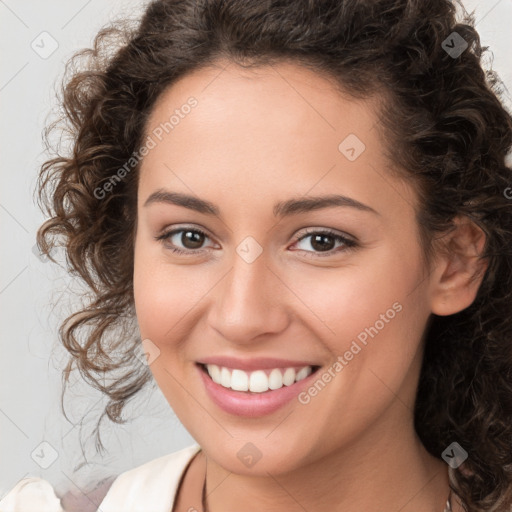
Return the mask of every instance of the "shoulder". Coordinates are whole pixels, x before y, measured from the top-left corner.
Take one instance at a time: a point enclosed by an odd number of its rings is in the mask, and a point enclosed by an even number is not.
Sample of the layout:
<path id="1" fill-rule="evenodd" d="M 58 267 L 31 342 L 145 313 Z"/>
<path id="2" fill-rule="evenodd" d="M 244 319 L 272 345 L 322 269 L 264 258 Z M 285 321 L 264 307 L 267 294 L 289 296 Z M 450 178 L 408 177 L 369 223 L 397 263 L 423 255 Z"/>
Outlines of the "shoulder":
<path id="1" fill-rule="evenodd" d="M 96 512 L 99 505 L 116 477 L 110 476 L 90 485 L 86 488 L 82 487 L 78 490 L 73 489 L 60 496 L 48 481 L 37 477 L 26 477 L 19 481 L 0 501 L 0 512 L 31 512 L 35 511 L 56 512 Z"/>
<path id="2" fill-rule="evenodd" d="M 180 479 L 189 462 L 200 449 L 198 443 L 194 444 L 175 452 L 154 459 L 120 474 L 113 482 L 100 505 L 102 512 L 117 512 L 121 510 L 128 512 L 156 512 L 160 511 L 167 512 L 174 501 Z"/>
<path id="3" fill-rule="evenodd" d="M 64 512 L 60 500 L 57 496 L 51 484 L 47 481 L 43 479 L 34 477 L 28 477 L 20 480 L 0 501 L 0 512 L 26 512 L 38 510 L 43 510 L 46 512 Z"/>
<path id="4" fill-rule="evenodd" d="M 82 487 L 77 490 L 71 490 L 65 493 L 61 498 L 61 504 L 65 512 L 96 512 L 101 502 L 105 496 L 116 477 L 117 476 L 111 476 L 89 485 L 85 488 Z"/>
<path id="5" fill-rule="evenodd" d="M 197 443 L 177 451 L 154 459 L 122 473 L 116 477 L 109 477 L 98 482 L 94 488 L 85 494 L 67 493 L 60 499 L 49 481 L 40 478 L 28 477 L 21 480 L 0 499 L 0 512 L 30 512 L 43 510 L 47 512 L 71 512 L 75 511 L 86 512 L 100 510 L 104 512 L 155 512 L 160 511 L 167 512 L 173 503 L 180 478 L 189 462 L 201 448 Z"/>

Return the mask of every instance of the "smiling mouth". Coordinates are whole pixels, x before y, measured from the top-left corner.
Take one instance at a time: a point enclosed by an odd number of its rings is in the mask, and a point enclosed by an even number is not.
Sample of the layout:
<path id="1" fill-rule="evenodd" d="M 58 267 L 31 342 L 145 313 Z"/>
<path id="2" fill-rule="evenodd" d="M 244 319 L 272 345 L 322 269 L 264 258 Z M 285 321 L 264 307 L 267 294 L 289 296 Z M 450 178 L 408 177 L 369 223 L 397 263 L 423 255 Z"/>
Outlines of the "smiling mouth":
<path id="1" fill-rule="evenodd" d="M 196 363 L 207 376 L 215 383 L 225 388 L 250 394 L 257 394 L 272 391 L 291 386 L 300 381 L 317 372 L 320 366 L 314 365 L 295 367 L 264 369 L 249 371 L 229 368 L 213 364 L 208 364 Z"/>

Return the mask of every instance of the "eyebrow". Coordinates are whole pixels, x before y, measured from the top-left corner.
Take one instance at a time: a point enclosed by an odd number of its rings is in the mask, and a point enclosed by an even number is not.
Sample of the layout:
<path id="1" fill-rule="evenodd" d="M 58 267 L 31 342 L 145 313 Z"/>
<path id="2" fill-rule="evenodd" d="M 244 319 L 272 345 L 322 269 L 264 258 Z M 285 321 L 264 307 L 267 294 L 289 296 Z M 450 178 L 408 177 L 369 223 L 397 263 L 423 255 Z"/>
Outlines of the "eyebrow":
<path id="1" fill-rule="evenodd" d="M 380 215 L 377 211 L 367 205 L 347 196 L 333 195 L 310 197 L 299 197 L 276 203 L 273 209 L 273 213 L 275 217 L 284 217 L 316 210 L 329 207 L 351 207 L 363 211 L 375 214 Z M 204 214 L 214 216 L 220 216 L 220 211 L 218 207 L 211 202 L 186 194 L 168 191 L 164 189 L 159 189 L 151 194 L 144 203 L 144 207 L 154 203 L 163 203 L 181 206 L 198 212 Z"/>

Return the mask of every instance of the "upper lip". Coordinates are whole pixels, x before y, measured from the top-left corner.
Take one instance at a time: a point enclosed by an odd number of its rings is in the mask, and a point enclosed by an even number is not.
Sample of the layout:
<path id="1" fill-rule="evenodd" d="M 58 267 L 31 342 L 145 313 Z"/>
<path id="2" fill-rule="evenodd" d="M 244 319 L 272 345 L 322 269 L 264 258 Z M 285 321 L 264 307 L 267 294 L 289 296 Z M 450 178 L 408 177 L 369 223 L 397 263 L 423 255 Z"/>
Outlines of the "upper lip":
<path id="1" fill-rule="evenodd" d="M 320 366 L 310 362 L 264 357 L 260 357 L 248 359 L 243 359 L 225 356 L 212 356 L 197 361 L 197 363 L 205 365 L 212 364 L 229 368 L 238 369 L 247 371 L 261 369 L 285 368 L 292 367 Z"/>

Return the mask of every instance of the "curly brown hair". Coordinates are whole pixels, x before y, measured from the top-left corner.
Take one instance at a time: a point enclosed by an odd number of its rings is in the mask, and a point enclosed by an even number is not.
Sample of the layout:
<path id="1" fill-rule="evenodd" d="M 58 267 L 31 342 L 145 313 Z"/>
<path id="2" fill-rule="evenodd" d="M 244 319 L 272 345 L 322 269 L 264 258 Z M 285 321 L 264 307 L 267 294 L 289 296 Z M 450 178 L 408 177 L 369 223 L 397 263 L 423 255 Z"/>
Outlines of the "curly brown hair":
<path id="1" fill-rule="evenodd" d="M 463 467 L 450 471 L 451 487 L 470 512 L 507 510 L 512 504 L 512 240 L 512 172 L 505 161 L 512 144 L 512 117 L 501 102 L 501 81 L 493 70 L 484 71 L 481 61 L 487 47 L 481 47 L 473 16 L 449 0 L 271 0 L 252 2 L 245 0 L 156 0 L 149 3 L 141 20 L 108 25 L 97 34 L 92 48 L 79 51 L 68 61 L 60 95 L 64 113 L 45 130 L 45 141 L 54 130 L 65 130 L 72 137 L 72 146 L 65 156 L 57 149 L 53 158 L 43 163 L 38 182 L 38 202 L 50 217 L 39 229 L 37 239 L 40 250 L 47 256 L 60 239 L 65 247 L 69 270 L 92 290 L 92 301 L 63 321 L 58 334 L 71 356 L 64 373 L 64 387 L 75 365 L 88 382 L 110 398 L 95 428 L 100 447 L 99 423 L 105 415 L 118 424 L 126 421 L 120 416 L 127 401 L 152 380 L 151 371 L 134 356 L 140 340 L 129 327 L 134 318 L 133 263 L 139 159 L 146 120 L 162 92 L 187 73 L 225 58 L 245 67 L 291 61 L 334 78 L 343 91 L 355 98 L 383 97 L 380 125 L 390 156 L 403 178 L 413 182 L 421 200 L 417 215 L 426 262 L 430 263 L 436 236 L 452 226 L 455 215 L 465 215 L 483 229 L 487 239 L 482 257 L 489 262 L 475 301 L 461 312 L 447 316 L 431 315 L 425 335 L 425 350 L 415 409 L 415 429 L 428 451 L 437 458 L 454 439 L 470 453 Z M 107 385 L 105 376 L 115 376 Z"/>

